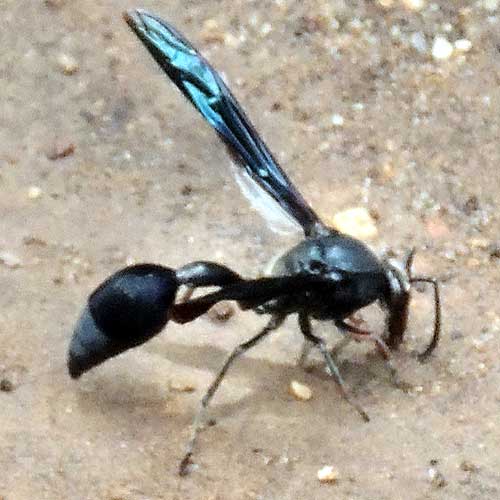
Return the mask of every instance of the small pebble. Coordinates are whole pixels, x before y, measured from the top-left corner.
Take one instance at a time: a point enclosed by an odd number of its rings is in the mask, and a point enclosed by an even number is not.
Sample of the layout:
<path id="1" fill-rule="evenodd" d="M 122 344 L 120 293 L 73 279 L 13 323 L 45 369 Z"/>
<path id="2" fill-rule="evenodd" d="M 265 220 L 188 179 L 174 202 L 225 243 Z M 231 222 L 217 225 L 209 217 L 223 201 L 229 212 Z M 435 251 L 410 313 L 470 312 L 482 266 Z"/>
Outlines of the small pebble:
<path id="1" fill-rule="evenodd" d="M 427 42 L 425 36 L 422 32 L 415 32 L 411 34 L 410 41 L 411 45 L 417 52 L 421 53 L 425 53 L 427 50 Z"/>
<path id="2" fill-rule="evenodd" d="M 342 232 L 359 239 L 366 239 L 375 238 L 379 234 L 373 218 L 365 207 L 354 207 L 335 214 L 332 221 L 335 228 Z"/>
<path id="3" fill-rule="evenodd" d="M 394 178 L 396 173 L 395 172 L 394 166 L 390 163 L 385 163 L 382 167 L 382 179 L 386 181 L 388 181 Z"/>
<path id="4" fill-rule="evenodd" d="M 203 29 L 210 30 L 215 30 L 219 28 L 218 21 L 212 18 L 208 18 L 210 19 L 206 19 L 203 23 Z"/>
<path id="5" fill-rule="evenodd" d="M 415 11 L 419 11 L 425 8 L 426 4 L 425 0 L 403 0 L 403 4 L 409 9 Z"/>
<path id="6" fill-rule="evenodd" d="M 227 32 L 224 36 L 224 44 L 234 49 L 236 48 L 242 43 L 239 38 L 238 38 L 232 34 Z"/>
<path id="7" fill-rule="evenodd" d="M 463 210 L 466 215 L 472 215 L 479 210 L 480 210 L 480 203 L 478 198 L 476 195 L 472 195 L 468 197 L 463 206 Z"/>
<path id="8" fill-rule="evenodd" d="M 49 160 L 53 161 L 65 158 L 74 154 L 76 148 L 73 143 L 68 143 L 64 144 L 56 144 L 48 151 L 46 156 Z"/>
<path id="9" fill-rule="evenodd" d="M 483 0 L 483 7 L 487 10 L 491 12 L 493 12 L 498 9 L 499 4 L 499 0 Z"/>
<path id="10" fill-rule="evenodd" d="M 318 470 L 317 475 L 318 480 L 322 483 L 336 483 L 340 476 L 338 470 L 331 466 L 325 466 Z"/>
<path id="11" fill-rule="evenodd" d="M 464 52 L 468 52 L 472 47 L 472 43 L 470 40 L 464 39 L 459 39 L 454 42 L 454 46 L 457 51 Z"/>
<path id="12" fill-rule="evenodd" d="M 174 381 L 170 381 L 169 386 L 170 389 L 177 392 L 183 392 L 188 393 L 193 392 L 196 390 L 196 386 L 194 384 L 177 380 L 172 380 Z"/>
<path id="13" fill-rule="evenodd" d="M 396 40 L 400 40 L 401 36 L 401 29 L 399 25 L 396 24 L 391 26 L 390 31 L 391 36 Z"/>
<path id="14" fill-rule="evenodd" d="M 57 63 L 60 69 L 64 75 L 70 76 L 74 74 L 78 71 L 79 67 L 78 63 L 74 57 L 70 55 L 62 53 L 57 57 Z"/>
<path id="15" fill-rule="evenodd" d="M 207 19 L 203 24 L 201 35 L 202 40 L 207 43 L 225 43 L 225 34 L 219 27 L 217 20 L 213 19 Z"/>
<path id="16" fill-rule="evenodd" d="M 441 27 L 442 30 L 447 33 L 451 33 L 453 30 L 453 26 L 451 23 L 447 22 L 446 22 L 442 24 Z"/>
<path id="17" fill-rule="evenodd" d="M 211 321 L 219 323 L 223 323 L 229 320 L 234 314 L 235 310 L 231 303 L 227 302 L 226 300 L 215 305 L 208 311 L 207 316 Z"/>
<path id="18" fill-rule="evenodd" d="M 446 480 L 441 472 L 435 467 L 430 467 L 428 470 L 428 476 L 432 486 L 435 488 L 442 488 L 447 485 L 446 484 Z"/>
<path id="19" fill-rule="evenodd" d="M 24 237 L 23 238 L 23 244 L 27 246 L 38 246 L 43 247 L 47 246 L 47 242 L 41 238 L 33 235 L 28 235 Z"/>
<path id="20" fill-rule="evenodd" d="M 297 381 L 293 380 L 290 384 L 289 389 L 290 394 L 296 399 L 300 401 L 309 401 L 312 397 L 312 390 L 308 386 Z"/>
<path id="21" fill-rule="evenodd" d="M 2 264 L 7 267 L 13 269 L 18 268 L 22 266 L 22 262 L 20 258 L 15 255 L 14 254 L 7 251 L 1 251 L 0 254 L 0 264 Z"/>
<path id="22" fill-rule="evenodd" d="M 468 244 L 470 248 L 483 250 L 487 250 L 488 249 L 490 245 L 490 241 L 486 238 L 476 237 L 477 238 L 472 238 L 468 240 Z"/>
<path id="23" fill-rule="evenodd" d="M 340 127 L 344 125 L 344 118 L 339 114 L 333 114 L 331 118 L 331 124 L 337 127 Z"/>
<path id="24" fill-rule="evenodd" d="M 28 198 L 32 200 L 35 200 L 41 197 L 42 193 L 42 189 L 40 187 L 36 186 L 30 186 L 28 190 Z"/>
<path id="25" fill-rule="evenodd" d="M 479 469 L 477 465 L 472 462 L 467 460 L 463 460 L 460 464 L 460 468 L 462 471 L 469 472 L 477 472 Z"/>
<path id="26" fill-rule="evenodd" d="M 441 393 L 442 391 L 442 386 L 440 382 L 434 382 L 432 385 L 431 389 L 431 393 L 434 395 L 437 395 Z"/>
<path id="27" fill-rule="evenodd" d="M 12 392 L 14 389 L 14 385 L 12 381 L 8 379 L 4 378 L 0 380 L 0 391 L 3 392 Z"/>
<path id="28" fill-rule="evenodd" d="M 491 258 L 500 258 L 500 243 L 495 243 L 489 246 L 489 253 Z"/>
<path id="29" fill-rule="evenodd" d="M 260 28 L 260 34 L 264 37 L 268 35 L 272 30 L 273 29 L 271 24 L 269 23 L 264 23 Z"/>
<path id="30" fill-rule="evenodd" d="M 353 31 L 357 32 L 361 32 L 363 28 L 363 22 L 358 18 L 354 18 L 349 22 L 349 26 Z"/>
<path id="31" fill-rule="evenodd" d="M 434 59 L 441 60 L 445 60 L 450 58 L 453 52 L 453 45 L 443 36 L 439 35 L 434 38 L 432 49 L 432 55 Z"/>
<path id="32" fill-rule="evenodd" d="M 485 376 L 488 372 L 489 370 L 486 364 L 481 362 L 481 363 L 478 364 L 478 371 L 481 376 Z"/>
<path id="33" fill-rule="evenodd" d="M 475 258 L 472 257 L 472 258 L 467 259 L 466 264 L 467 267 L 473 269 L 477 268 L 481 265 L 481 261 L 479 259 Z"/>

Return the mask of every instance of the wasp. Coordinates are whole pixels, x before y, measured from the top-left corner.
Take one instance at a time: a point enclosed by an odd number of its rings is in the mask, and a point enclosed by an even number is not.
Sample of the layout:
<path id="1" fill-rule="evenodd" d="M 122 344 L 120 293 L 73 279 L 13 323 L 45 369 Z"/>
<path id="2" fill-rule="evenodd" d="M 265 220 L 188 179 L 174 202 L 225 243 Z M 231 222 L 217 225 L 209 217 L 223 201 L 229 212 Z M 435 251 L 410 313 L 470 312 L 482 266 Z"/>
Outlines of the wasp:
<path id="1" fill-rule="evenodd" d="M 263 340 L 280 326 L 289 315 L 297 315 L 299 327 L 306 341 L 301 358 L 303 362 L 310 347 L 316 347 L 323 356 L 328 371 L 343 397 L 365 421 L 369 420 L 367 413 L 350 396 L 335 361 L 324 340 L 313 333 L 311 319 L 332 321 L 346 337 L 371 341 L 387 361 L 394 376 L 394 370 L 390 364 L 390 351 L 398 348 L 403 340 L 408 318 L 411 288 L 414 283 L 430 283 L 434 288 L 434 329 L 432 339 L 418 358 L 425 361 L 438 345 L 441 325 L 440 293 L 437 281 L 430 277 L 412 275 L 411 269 L 414 252 L 410 252 L 403 266 L 378 256 L 362 242 L 326 225 L 308 204 L 282 169 L 221 77 L 183 35 L 162 19 L 143 10 L 132 10 L 124 14 L 125 21 L 168 77 L 216 131 L 239 169 L 261 191 L 272 198 L 302 229 L 305 238 L 278 258 L 267 276 L 249 279 L 224 265 L 209 261 L 196 261 L 175 269 L 160 265 L 147 263 L 127 267 L 110 276 L 91 294 L 75 328 L 69 349 L 68 367 L 71 378 L 78 378 L 85 372 L 124 351 L 142 344 L 161 332 L 169 321 L 184 324 L 195 320 L 220 301 L 234 300 L 242 309 L 270 316 L 267 324 L 255 335 L 235 348 L 227 358 L 203 397 L 193 422 L 192 433 L 179 468 L 181 476 L 190 472 L 193 454 L 206 409 L 231 365 L 240 356 Z M 386 330 L 382 337 L 353 324 L 349 319 L 355 312 L 377 301 L 386 312 Z M 207 287 L 217 288 L 194 296 L 192 291 Z M 178 294 L 182 286 L 187 287 L 188 293 Z"/>

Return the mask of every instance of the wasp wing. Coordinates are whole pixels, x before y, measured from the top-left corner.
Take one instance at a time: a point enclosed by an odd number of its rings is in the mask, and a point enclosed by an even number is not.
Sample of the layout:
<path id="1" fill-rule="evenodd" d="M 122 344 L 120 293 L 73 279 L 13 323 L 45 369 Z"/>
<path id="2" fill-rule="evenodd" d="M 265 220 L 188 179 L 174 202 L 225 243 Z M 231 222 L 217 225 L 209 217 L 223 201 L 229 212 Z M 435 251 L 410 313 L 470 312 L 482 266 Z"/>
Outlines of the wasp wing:
<path id="1" fill-rule="evenodd" d="M 309 206 L 280 167 L 258 134 L 248 118 L 220 76 L 191 44 L 177 30 L 161 19 L 143 10 L 133 10 L 124 14 L 125 20 L 163 70 L 187 98 L 219 134 L 239 166 L 243 167 L 246 173 L 294 219 L 299 223 L 306 235 L 313 235 L 325 228 L 316 214 Z"/>
<path id="2" fill-rule="evenodd" d="M 240 164 L 231 161 L 230 164 L 232 174 L 241 192 L 250 204 L 253 209 L 266 221 L 266 225 L 274 232 L 281 235 L 297 235 L 302 229 L 298 222 L 287 213 L 275 199 L 260 187 Z"/>

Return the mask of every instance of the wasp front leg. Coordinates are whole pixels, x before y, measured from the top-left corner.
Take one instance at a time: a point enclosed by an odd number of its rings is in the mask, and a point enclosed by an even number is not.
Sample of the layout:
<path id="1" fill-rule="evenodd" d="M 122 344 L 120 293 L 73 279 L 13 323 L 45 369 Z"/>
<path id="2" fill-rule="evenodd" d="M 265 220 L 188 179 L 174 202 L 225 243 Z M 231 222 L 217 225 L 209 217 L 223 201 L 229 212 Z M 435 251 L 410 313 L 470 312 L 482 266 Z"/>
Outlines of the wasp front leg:
<path id="1" fill-rule="evenodd" d="M 336 326 L 347 334 L 349 338 L 359 341 L 369 341 L 374 343 L 377 350 L 383 359 L 391 378 L 392 383 L 397 387 L 405 387 L 405 384 L 400 381 L 397 371 L 392 362 L 392 358 L 389 347 L 387 345 L 381 337 L 375 333 L 368 330 L 362 329 L 343 320 L 336 321 Z"/>

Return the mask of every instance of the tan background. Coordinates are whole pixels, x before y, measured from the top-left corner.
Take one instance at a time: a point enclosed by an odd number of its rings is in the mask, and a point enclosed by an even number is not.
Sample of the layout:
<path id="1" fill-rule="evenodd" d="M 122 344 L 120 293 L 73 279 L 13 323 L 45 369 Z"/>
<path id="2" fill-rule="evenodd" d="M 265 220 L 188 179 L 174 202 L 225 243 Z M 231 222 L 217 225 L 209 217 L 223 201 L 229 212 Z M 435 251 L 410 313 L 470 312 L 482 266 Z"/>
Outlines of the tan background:
<path id="1" fill-rule="evenodd" d="M 230 372 L 211 411 L 218 424 L 201 435 L 197 472 L 182 481 L 175 474 L 198 400 L 228 350 L 257 330 L 264 319 L 239 311 L 223 325 L 205 318 L 185 327 L 169 326 L 162 336 L 73 382 L 63 368 L 72 327 L 89 292 L 106 276 L 131 261 L 152 261 L 174 266 L 200 258 L 219 260 L 253 277 L 276 252 L 287 249 L 294 240 L 273 235 L 241 196 L 228 172 L 229 162 L 215 135 L 164 78 L 120 18 L 121 11 L 136 4 L 126 1 L 3 0 L 0 18 L 0 253 L 0 373 L 5 391 L 0 393 L 0 498 L 9 500 L 40 499 L 444 499 L 496 499 L 500 498 L 499 417 L 499 251 L 498 195 L 500 188 L 500 13 L 495 3 L 441 2 L 419 6 L 412 2 L 332 1 L 145 1 L 142 6 L 162 15 L 186 33 L 225 76 L 270 146 L 310 202 L 326 219 L 351 206 L 366 206 L 377 218 L 378 235 L 371 244 L 401 251 L 414 245 L 419 249 L 416 269 L 443 279 L 444 330 L 442 342 L 429 364 L 419 365 L 410 354 L 429 337 L 432 321 L 428 296 L 416 293 L 407 342 L 394 359 L 402 377 L 415 387 L 407 394 L 392 387 L 377 357 L 367 346 L 345 350 L 340 367 L 355 397 L 373 418 L 365 425 L 341 399 L 318 361 L 310 374 L 294 366 L 301 339 L 293 319 Z M 435 35 L 472 41 L 471 51 L 442 61 L 431 57 Z M 314 398 L 306 403 L 295 401 L 286 391 L 292 378 L 309 384 Z M 334 465 L 340 476 L 336 485 L 319 484 L 315 472 L 325 464 Z M 429 478 L 431 459 L 447 484 Z M 330 324 L 317 329 L 334 340 Z M 343 116 L 343 126 L 332 125 L 334 113 Z M 193 384 L 195 392 L 168 390 Z M 74 152 L 55 160 L 73 143 Z"/>

